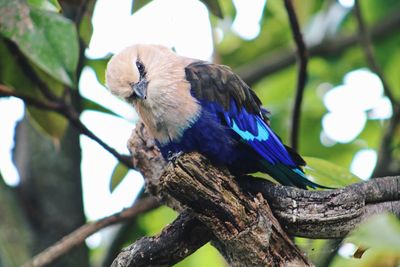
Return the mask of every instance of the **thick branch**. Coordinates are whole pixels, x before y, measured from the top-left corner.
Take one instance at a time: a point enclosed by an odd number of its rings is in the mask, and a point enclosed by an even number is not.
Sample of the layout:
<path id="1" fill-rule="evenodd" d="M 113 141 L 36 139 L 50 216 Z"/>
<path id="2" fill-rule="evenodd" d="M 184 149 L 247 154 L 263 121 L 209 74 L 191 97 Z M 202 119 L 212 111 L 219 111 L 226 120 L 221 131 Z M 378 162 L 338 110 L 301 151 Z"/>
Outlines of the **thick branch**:
<path id="1" fill-rule="evenodd" d="M 290 140 L 290 144 L 293 149 L 296 150 L 298 149 L 298 142 L 300 123 L 301 107 L 304 91 L 305 86 L 307 81 L 307 72 L 308 54 L 307 50 L 301 31 L 294 7 L 293 6 L 292 0 L 284 0 L 285 5 L 289 19 L 293 37 L 295 41 L 297 49 L 298 67 L 298 75 L 295 100 L 293 107 L 293 112 L 291 124 Z"/>
<path id="2" fill-rule="evenodd" d="M 271 184 L 262 179 L 256 179 L 253 177 L 247 177 L 240 180 L 243 187 L 254 193 L 261 192 L 268 201 L 272 209 L 274 214 L 284 227 L 286 231 L 292 235 L 310 238 L 343 238 L 363 220 L 367 217 L 377 213 L 390 212 L 400 216 L 400 177 L 388 177 L 355 184 L 349 186 L 342 189 L 319 191 L 309 191 L 291 187 Z"/>
<path id="3" fill-rule="evenodd" d="M 242 188 L 254 193 L 261 192 L 268 201 L 274 214 L 288 234 L 313 238 L 342 238 L 366 217 L 385 212 L 393 212 L 400 217 L 400 177 L 389 177 L 351 185 L 342 189 L 322 191 L 308 191 L 295 188 L 276 185 L 264 180 L 252 177 L 244 177 L 239 179 Z M 203 227 L 196 225 L 196 234 L 188 236 L 179 232 L 182 225 L 177 221 L 172 224 L 160 235 L 154 238 L 146 238 L 139 240 L 137 244 L 132 245 L 123 251 L 117 258 L 115 262 L 120 264 L 115 266 L 147 266 L 139 264 L 148 262 L 140 256 L 142 252 L 153 257 L 160 251 L 171 250 L 174 261 L 167 263 L 163 262 L 159 265 L 171 265 L 189 255 L 202 246 L 206 241 L 196 239 L 210 233 L 209 229 L 218 228 L 223 238 L 227 236 L 238 234 L 244 225 L 231 219 L 234 217 L 226 210 L 226 206 L 218 207 L 208 203 L 224 203 L 225 200 L 217 199 L 220 195 L 220 188 L 230 186 L 229 180 L 234 179 L 228 174 L 223 178 L 225 182 L 221 183 L 215 183 L 214 178 L 209 176 L 215 174 L 215 168 L 191 155 L 183 155 L 181 160 L 173 166 L 169 166 L 165 176 L 178 174 L 180 178 L 193 175 L 204 182 L 195 187 L 208 187 L 211 200 L 204 199 L 196 189 L 184 188 L 179 187 L 186 181 L 179 180 L 179 184 L 169 184 L 170 190 L 175 191 L 174 195 L 182 201 L 190 203 L 195 213 L 205 217 Z M 179 244 L 188 244 L 180 247 L 180 251 L 176 251 L 176 244 L 169 241 L 176 236 L 180 236 L 186 240 L 179 240 Z M 218 222 L 210 221 L 206 215 L 214 213 L 222 219 Z M 201 171 L 191 172 L 187 164 L 201 165 Z M 237 188 L 233 188 L 234 194 L 221 196 L 230 201 L 231 197 L 237 194 Z M 237 213 L 248 214 L 245 209 L 239 209 Z M 255 219 L 250 211 L 250 216 L 244 220 Z M 263 210 L 268 208 L 266 201 L 262 206 Z M 216 246 L 222 246 L 223 242 L 217 242 Z M 146 250 L 138 249 L 146 245 Z M 157 265 L 154 260 L 150 264 Z M 184 210 L 183 214 L 189 212 Z"/>
<path id="4" fill-rule="evenodd" d="M 160 195 L 168 195 L 175 199 L 182 205 L 190 209 L 196 218 L 205 224 L 215 237 L 214 244 L 224 256 L 231 266 L 286 266 L 291 265 L 310 266 L 309 262 L 296 247 L 291 240 L 281 228 L 278 221 L 274 218 L 268 205 L 262 196 L 252 197 L 243 192 L 228 171 L 223 169 L 212 167 L 205 157 L 197 153 L 191 153 L 177 158 L 175 162 L 169 164 L 160 179 L 159 190 Z"/>
<path id="5" fill-rule="evenodd" d="M 198 220 L 189 212 L 184 212 L 170 225 L 165 228 L 159 235 L 152 237 L 144 237 L 140 239 L 133 244 L 122 250 L 111 266 L 112 267 L 150 267 L 155 266 L 159 267 L 164 266 L 170 266 L 180 261 L 188 256 L 205 244 L 212 238 L 212 234 L 204 224 Z"/>
<path id="6" fill-rule="evenodd" d="M 22 267 L 40 267 L 45 266 L 52 262 L 61 256 L 67 253 L 84 242 L 87 237 L 106 227 L 132 218 L 142 213 L 155 208 L 159 206 L 159 202 L 153 197 L 148 197 L 138 201 L 131 207 L 97 221 L 86 224 L 69 234 L 53 245 L 37 255 L 24 265 Z"/>
<path id="7" fill-rule="evenodd" d="M 246 65 L 244 65 L 236 69 L 236 72 L 249 84 L 253 84 L 266 76 L 274 73 L 295 63 L 296 61 L 296 53 L 286 48 L 281 50 L 266 54 Z M 336 56 L 340 54 L 350 47 L 356 45 L 358 42 L 358 33 L 339 36 L 334 39 L 325 40 L 320 44 L 314 45 L 308 47 L 309 56 Z M 400 26 L 400 16 L 399 12 L 394 12 L 392 15 L 388 16 L 380 22 L 370 27 L 371 40 L 376 40 L 381 39 L 397 31 Z"/>

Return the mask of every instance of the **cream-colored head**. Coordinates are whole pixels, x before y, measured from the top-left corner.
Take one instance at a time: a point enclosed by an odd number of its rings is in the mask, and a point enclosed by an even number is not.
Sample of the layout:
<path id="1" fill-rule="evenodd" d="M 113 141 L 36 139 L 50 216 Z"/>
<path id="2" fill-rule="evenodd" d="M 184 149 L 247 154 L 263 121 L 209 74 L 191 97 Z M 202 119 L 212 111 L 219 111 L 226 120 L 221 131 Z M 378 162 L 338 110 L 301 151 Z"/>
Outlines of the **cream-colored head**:
<path id="1" fill-rule="evenodd" d="M 106 83 L 111 92 L 133 104 L 146 125 L 155 138 L 162 143 L 171 140 L 175 140 L 181 136 L 183 131 L 196 119 L 199 113 L 200 107 L 198 103 L 190 94 L 190 85 L 185 76 L 185 67 L 195 60 L 176 55 L 173 51 L 163 46 L 155 45 L 135 45 L 129 47 L 112 57 L 108 64 L 106 72 Z"/>
<path id="2" fill-rule="evenodd" d="M 134 92 L 132 87 L 139 82 L 141 77 L 139 69 L 139 64 L 142 64 L 147 75 L 151 75 L 155 70 L 158 61 L 164 61 L 163 64 L 165 64 L 169 58 L 176 56 L 171 50 L 165 47 L 157 45 L 135 45 L 126 48 L 119 53 L 113 56 L 107 65 L 106 80 L 107 87 L 111 90 L 112 93 L 122 98 L 127 99 L 131 97 Z M 150 77 L 146 77 L 148 81 Z M 132 100 L 136 100 L 133 97 Z"/>

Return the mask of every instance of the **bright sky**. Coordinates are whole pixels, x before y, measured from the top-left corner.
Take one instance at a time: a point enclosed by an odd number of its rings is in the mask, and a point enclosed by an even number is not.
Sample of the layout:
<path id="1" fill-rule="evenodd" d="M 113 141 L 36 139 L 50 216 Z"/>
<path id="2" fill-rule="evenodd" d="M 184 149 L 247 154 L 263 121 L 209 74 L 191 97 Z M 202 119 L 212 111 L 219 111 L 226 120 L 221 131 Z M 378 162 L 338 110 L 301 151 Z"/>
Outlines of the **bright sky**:
<path id="1" fill-rule="evenodd" d="M 129 45 L 136 43 L 157 43 L 172 47 L 180 54 L 191 57 L 208 60 L 212 57 L 213 42 L 208 12 L 204 5 L 196 0 L 154 0 L 131 17 L 130 13 L 132 0 L 98 0 L 93 17 L 94 32 L 87 55 L 93 58 L 98 58 L 116 52 Z M 351 72 L 344 77 L 343 84 L 329 90 L 323 98 L 329 112 L 322 118 L 323 130 L 320 141 L 330 146 L 337 142 L 345 143 L 350 142 L 360 134 L 364 127 L 367 119 L 384 119 L 391 116 L 391 105 L 382 94 L 382 85 L 377 77 L 369 71 L 362 69 Z M 132 171 L 112 195 L 108 190 L 111 172 L 117 163 L 115 158 L 91 140 L 82 135 L 81 142 L 83 156 L 81 170 L 82 168 L 85 212 L 90 221 L 113 213 L 131 204 L 141 187 L 143 182 L 139 174 Z M 84 112 L 81 117 L 82 121 L 102 139 L 122 153 L 127 153 L 126 144 L 137 118 L 132 107 L 112 96 L 103 86 L 98 83 L 92 70 L 86 67 L 80 82 L 80 88 L 82 95 L 94 100 L 122 115 L 126 120 L 95 112 Z M 18 175 L 11 161 L 10 153 L 12 146 L 15 121 L 21 118 L 23 111 L 23 105 L 18 99 L 2 99 L 0 101 L 0 126 L 0 169 L 7 183 L 15 186 L 18 182 Z M 236 33 L 244 39 L 254 39 L 260 31 L 259 20 L 266 0 L 235 0 L 234 2 L 238 10 L 233 26 Z M 351 171 L 363 178 L 368 178 L 376 160 L 376 152 L 367 148 L 355 155 Z M 343 5 L 350 5 L 352 1 L 343 1 Z M 358 98 L 361 89 L 363 98 Z M 7 112 L 12 109 L 16 112 Z"/>

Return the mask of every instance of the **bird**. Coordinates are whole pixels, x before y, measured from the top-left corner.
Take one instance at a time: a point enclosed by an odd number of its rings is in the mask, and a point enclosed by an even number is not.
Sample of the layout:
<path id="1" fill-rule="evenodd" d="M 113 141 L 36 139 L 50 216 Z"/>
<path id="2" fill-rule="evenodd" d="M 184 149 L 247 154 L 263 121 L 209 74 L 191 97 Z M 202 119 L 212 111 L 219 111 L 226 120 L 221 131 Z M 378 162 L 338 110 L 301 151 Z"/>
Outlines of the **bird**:
<path id="1" fill-rule="evenodd" d="M 175 155 L 195 151 L 207 157 L 214 165 L 227 167 L 233 175 L 238 176 L 259 172 L 266 173 L 282 185 L 293 186 L 304 189 L 324 187 L 307 178 L 302 168 L 307 164 L 298 153 L 282 143 L 281 139 L 271 128 L 268 117 L 269 113 L 262 105 L 260 100 L 255 93 L 230 67 L 192 58 L 181 56 L 165 46 L 149 44 L 135 44 L 124 49 L 110 58 L 106 70 L 106 85 L 113 94 L 133 105 L 166 160 L 171 160 Z"/>

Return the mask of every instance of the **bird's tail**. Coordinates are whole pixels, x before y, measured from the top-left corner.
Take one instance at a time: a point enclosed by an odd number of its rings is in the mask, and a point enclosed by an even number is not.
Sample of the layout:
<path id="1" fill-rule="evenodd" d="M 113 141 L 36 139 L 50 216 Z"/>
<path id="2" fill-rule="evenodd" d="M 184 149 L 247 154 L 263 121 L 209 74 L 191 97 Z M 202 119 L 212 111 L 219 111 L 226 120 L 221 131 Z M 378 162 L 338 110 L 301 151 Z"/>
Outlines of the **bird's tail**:
<path id="1" fill-rule="evenodd" d="M 331 189 L 330 187 L 323 186 L 309 180 L 303 171 L 300 167 L 291 167 L 280 163 L 272 164 L 262 159 L 261 163 L 264 171 L 271 176 L 276 180 L 283 185 L 293 186 L 304 189 L 310 188 L 314 189 L 318 188 Z"/>

